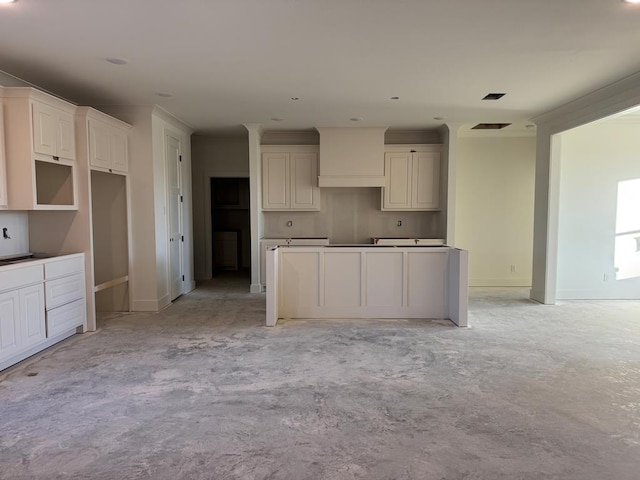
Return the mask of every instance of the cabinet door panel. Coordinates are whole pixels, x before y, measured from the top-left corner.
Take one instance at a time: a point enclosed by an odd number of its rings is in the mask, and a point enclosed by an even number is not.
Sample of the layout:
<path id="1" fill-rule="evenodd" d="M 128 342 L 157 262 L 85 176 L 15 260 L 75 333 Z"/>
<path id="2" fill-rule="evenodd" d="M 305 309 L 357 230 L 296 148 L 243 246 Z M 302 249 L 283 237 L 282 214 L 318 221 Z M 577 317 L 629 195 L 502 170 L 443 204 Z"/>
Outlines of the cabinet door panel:
<path id="1" fill-rule="evenodd" d="M 56 111 L 57 143 L 57 153 L 55 154 L 63 158 L 71 160 L 75 160 L 76 156 L 75 151 L 74 117 L 72 115 L 62 111 Z"/>
<path id="2" fill-rule="evenodd" d="M 0 295 L 0 359 L 5 359 L 19 352 L 21 345 L 20 318 L 19 307 L 19 291 L 15 290 Z"/>
<path id="3" fill-rule="evenodd" d="M 89 120 L 90 162 L 91 166 L 105 168 L 110 168 L 111 164 L 110 157 L 110 141 L 108 128 L 105 125 Z"/>
<path id="4" fill-rule="evenodd" d="M 395 209 L 405 208 L 410 208 L 411 204 L 411 153 L 387 153 L 385 156 L 385 172 L 386 184 L 384 194 L 384 208 Z"/>
<path id="5" fill-rule="evenodd" d="M 289 154 L 283 153 L 265 153 L 263 156 L 262 168 L 263 190 L 263 201 L 262 208 L 276 210 L 288 209 L 290 207 L 289 174 Z"/>
<path id="6" fill-rule="evenodd" d="M 33 103 L 32 108 L 33 130 L 33 149 L 35 153 L 54 156 L 57 155 L 56 121 L 56 113 L 54 108 L 40 103 Z"/>
<path id="7" fill-rule="evenodd" d="M 119 131 L 113 131 L 110 137 L 110 146 L 112 165 L 113 169 L 124 173 L 128 172 L 128 153 L 127 134 Z"/>
<path id="8" fill-rule="evenodd" d="M 291 209 L 320 210 L 320 192 L 317 186 L 317 155 L 314 153 L 292 153 L 290 156 L 291 184 Z"/>
<path id="9" fill-rule="evenodd" d="M 21 289 L 20 291 L 21 323 L 23 327 L 23 332 L 24 346 L 27 347 L 34 345 L 46 339 L 45 320 L 44 295 L 44 286 L 41 284 L 30 287 Z"/>
<path id="10" fill-rule="evenodd" d="M 439 153 L 429 152 L 419 152 L 413 154 L 413 169 L 412 208 L 421 209 L 435 209 L 439 208 L 440 162 Z"/>

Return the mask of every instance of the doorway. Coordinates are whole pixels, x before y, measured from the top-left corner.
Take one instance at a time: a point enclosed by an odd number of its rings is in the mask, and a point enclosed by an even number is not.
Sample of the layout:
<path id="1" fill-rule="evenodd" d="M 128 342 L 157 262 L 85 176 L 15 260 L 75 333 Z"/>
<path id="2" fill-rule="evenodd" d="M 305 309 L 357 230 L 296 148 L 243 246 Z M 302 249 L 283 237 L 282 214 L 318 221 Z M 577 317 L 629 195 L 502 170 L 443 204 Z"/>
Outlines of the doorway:
<path id="1" fill-rule="evenodd" d="M 212 276 L 217 280 L 250 283 L 251 256 L 249 179 L 236 177 L 214 177 L 210 179 L 211 199 Z"/>

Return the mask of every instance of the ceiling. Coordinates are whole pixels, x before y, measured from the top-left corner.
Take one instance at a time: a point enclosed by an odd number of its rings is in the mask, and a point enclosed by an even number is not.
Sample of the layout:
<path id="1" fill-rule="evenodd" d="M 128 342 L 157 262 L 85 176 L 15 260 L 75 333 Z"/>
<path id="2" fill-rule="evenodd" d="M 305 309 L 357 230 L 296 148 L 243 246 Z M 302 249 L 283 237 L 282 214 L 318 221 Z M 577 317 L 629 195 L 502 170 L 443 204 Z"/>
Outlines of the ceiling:
<path id="1" fill-rule="evenodd" d="M 535 116 L 606 85 L 640 71 L 640 7 L 617 0 L 110 0 L 19 0 L 13 4 L 0 6 L 0 69 L 79 104 L 96 106 L 105 104 L 160 105 L 201 134 L 222 134 L 241 131 L 243 123 L 259 123 L 267 129 L 291 130 L 323 125 L 387 126 L 397 129 L 426 129 L 447 123 L 513 122 L 512 129 L 523 128 Z M 498 101 L 480 100 L 489 92 L 507 93 Z M 127 64 L 117 65 L 107 62 L 107 58 L 125 59 Z M 12 84 L 14 80 L 4 75 L 0 84 Z"/>

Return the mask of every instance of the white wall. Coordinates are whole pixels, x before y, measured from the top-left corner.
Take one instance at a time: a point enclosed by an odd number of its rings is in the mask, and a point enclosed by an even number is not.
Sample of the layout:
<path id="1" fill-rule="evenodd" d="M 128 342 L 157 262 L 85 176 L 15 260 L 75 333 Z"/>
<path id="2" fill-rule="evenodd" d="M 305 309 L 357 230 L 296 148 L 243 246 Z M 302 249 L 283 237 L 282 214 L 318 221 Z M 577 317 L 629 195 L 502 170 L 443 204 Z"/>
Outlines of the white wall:
<path id="1" fill-rule="evenodd" d="M 469 280 L 471 286 L 531 286 L 532 266 L 534 183 L 536 140 L 534 136 L 512 137 L 463 137 L 457 139 L 457 175 L 456 180 L 455 247 L 469 250 Z"/>
<path id="2" fill-rule="evenodd" d="M 29 217 L 27 212 L 17 211 L 5 211 L 0 213 L 0 256 L 12 255 L 29 252 Z M 12 238 L 8 239 L 3 238 L 2 233 L 2 228 L 7 228 L 8 235 Z"/>
<path id="3" fill-rule="evenodd" d="M 191 154 L 190 141 L 191 129 L 158 107 L 105 107 L 104 111 L 132 125 L 129 144 L 130 154 L 129 168 L 131 213 L 132 259 L 130 279 L 132 286 L 131 308 L 135 311 L 157 311 L 170 303 L 168 232 L 167 227 L 167 194 L 165 152 L 165 132 L 171 132 L 180 138 L 183 161 L 183 229 L 185 237 L 183 267 L 185 278 L 185 292 L 194 288 L 193 273 L 191 194 Z"/>
<path id="4" fill-rule="evenodd" d="M 236 177 L 240 178 L 249 177 L 249 149 L 247 136 L 227 138 L 200 136 L 194 135 L 191 142 L 192 154 L 193 210 L 194 246 L 194 270 L 196 279 L 210 279 L 212 275 L 211 218 L 210 179 L 214 177 Z"/>
<path id="5" fill-rule="evenodd" d="M 264 238 L 316 237 L 329 237 L 331 243 L 369 243 L 372 237 L 442 238 L 438 212 L 381 211 L 381 188 L 371 187 L 345 188 L 321 188 L 321 212 L 264 212 Z M 294 222 L 291 227 L 286 226 L 288 221 Z M 402 221 L 402 226 L 397 226 L 398 221 Z"/>
<path id="6" fill-rule="evenodd" d="M 561 134 L 560 190 L 558 236 L 557 299 L 640 299 L 640 254 L 637 250 L 635 237 L 640 237 L 640 202 L 637 195 L 626 207 L 618 189 L 626 187 L 622 182 L 637 180 L 636 184 L 640 183 L 640 123 L 621 120 L 608 120 L 577 128 Z M 627 184 L 635 192 L 640 192 L 640 185 Z M 634 232 L 627 235 L 617 235 L 621 232 Z"/>

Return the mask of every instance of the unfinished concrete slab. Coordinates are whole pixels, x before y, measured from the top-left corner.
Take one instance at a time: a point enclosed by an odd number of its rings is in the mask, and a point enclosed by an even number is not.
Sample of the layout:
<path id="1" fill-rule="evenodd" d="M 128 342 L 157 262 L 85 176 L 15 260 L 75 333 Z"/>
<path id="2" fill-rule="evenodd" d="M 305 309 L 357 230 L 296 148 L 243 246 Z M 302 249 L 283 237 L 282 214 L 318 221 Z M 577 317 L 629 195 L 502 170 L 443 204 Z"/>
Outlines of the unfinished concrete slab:
<path id="1" fill-rule="evenodd" d="M 5 479 L 403 479 L 637 479 L 640 468 L 640 302 L 588 302 L 545 306 L 529 302 L 526 289 L 473 289 L 470 307 L 470 328 L 456 328 L 447 322 L 383 320 L 280 321 L 276 328 L 264 327 L 264 296 L 248 294 L 246 285 L 238 284 L 219 290 L 214 280 L 157 314 L 117 315 L 103 322 L 98 333 L 78 336 L 0 374 L 0 478 Z"/>

